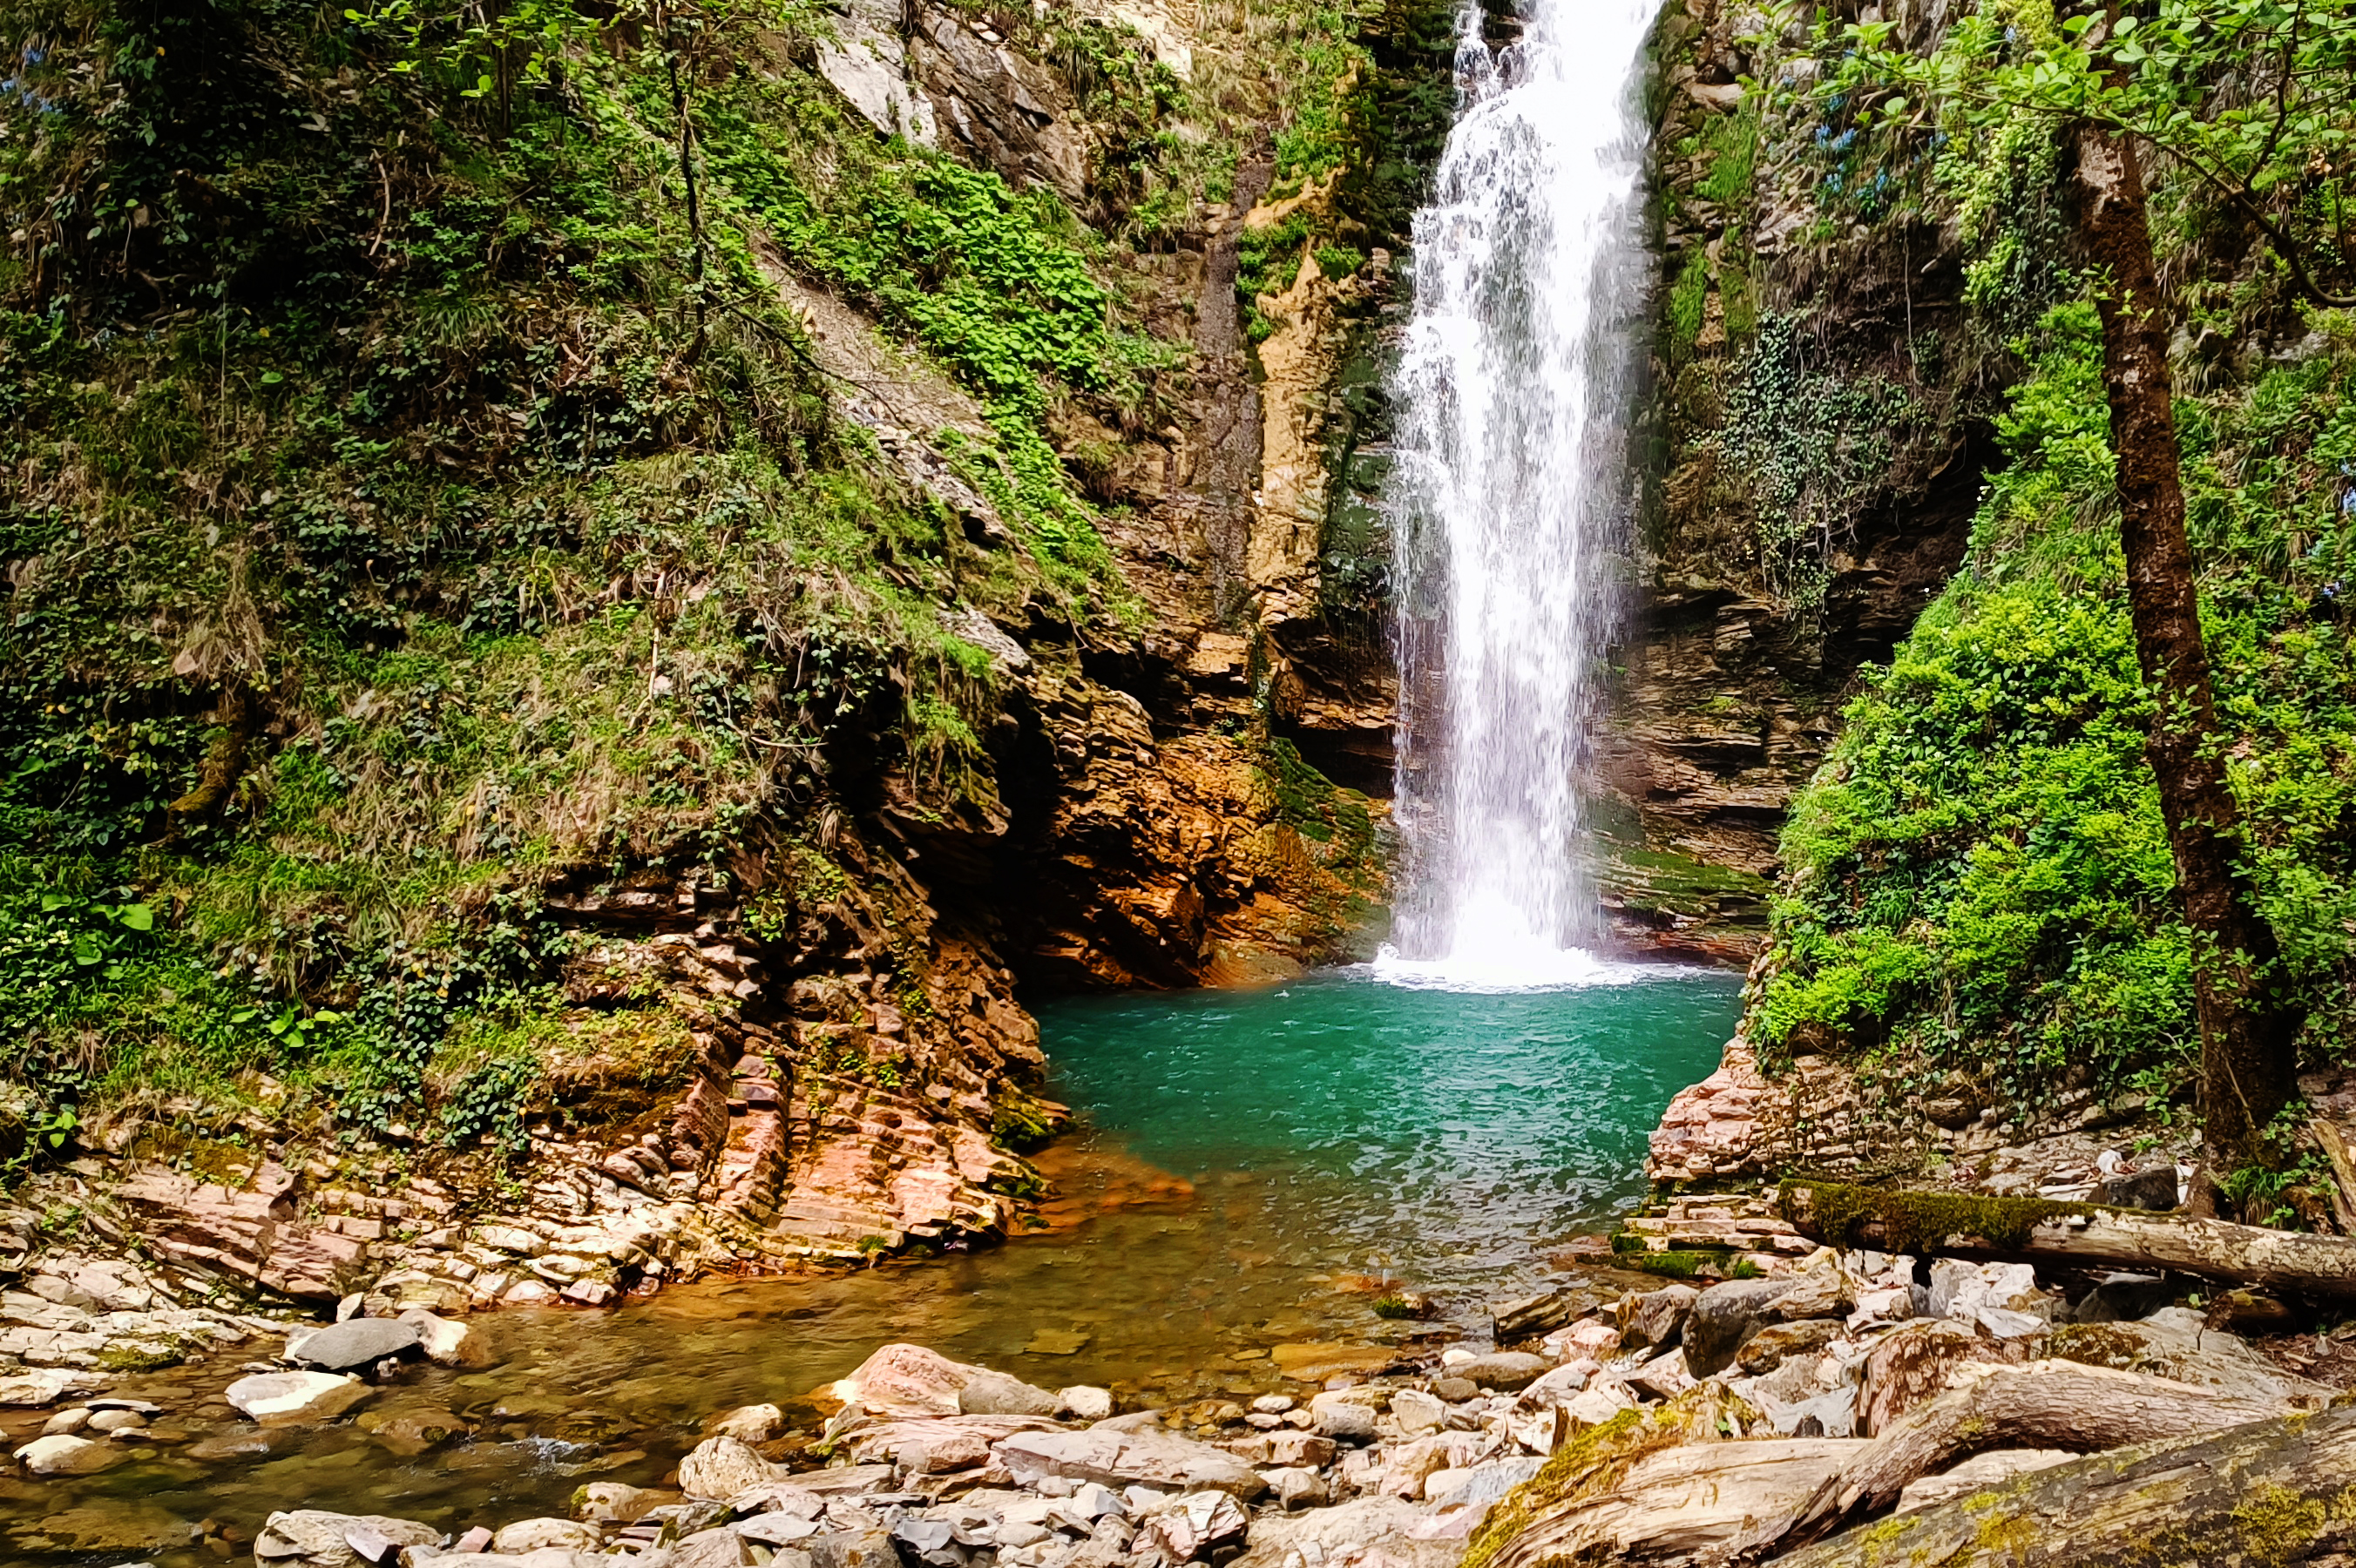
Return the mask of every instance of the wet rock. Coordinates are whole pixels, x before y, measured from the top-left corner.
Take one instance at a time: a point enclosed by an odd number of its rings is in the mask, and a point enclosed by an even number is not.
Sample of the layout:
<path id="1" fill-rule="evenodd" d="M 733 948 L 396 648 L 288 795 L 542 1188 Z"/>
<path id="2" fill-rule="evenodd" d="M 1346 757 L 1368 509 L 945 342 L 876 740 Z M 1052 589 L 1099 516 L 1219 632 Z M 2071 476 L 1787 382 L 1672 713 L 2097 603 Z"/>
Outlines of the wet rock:
<path id="1" fill-rule="evenodd" d="M 1267 1484 L 1256 1472 L 1222 1449 L 1172 1435 L 1149 1432 L 1118 1432 L 1098 1425 L 1084 1431 L 1020 1434 L 998 1445 L 997 1455 L 1019 1485 L 1033 1486 L 1047 1477 L 1058 1477 L 1111 1487 L 1142 1485 L 1168 1491 L 1220 1490 L 1248 1501 L 1267 1491 Z M 1372 1411 L 1366 1411 L 1370 1435 Z"/>
<path id="2" fill-rule="evenodd" d="M 1320 1393 L 1312 1400 L 1309 1409 L 1317 1434 L 1327 1438 L 1354 1443 L 1372 1442 L 1376 1435 L 1376 1411 L 1370 1403 L 1347 1397 L 1350 1391 Z"/>
<path id="3" fill-rule="evenodd" d="M 1076 1420 L 1091 1422 L 1105 1419 L 1112 1415 L 1114 1407 L 1113 1396 L 1108 1390 L 1087 1385 L 1075 1385 L 1057 1392 L 1058 1409 L 1055 1413 Z"/>
<path id="4" fill-rule="evenodd" d="M 698 1445 L 680 1462 L 679 1479 L 680 1489 L 691 1499 L 728 1499 L 782 1477 L 779 1469 L 739 1439 L 724 1435 L 709 1438 Z"/>
<path id="5" fill-rule="evenodd" d="M 318 1371 L 292 1371 L 250 1375 L 230 1384 L 223 1398 L 241 1413 L 263 1426 L 329 1420 L 369 1397 L 374 1391 L 353 1375 Z"/>
<path id="6" fill-rule="evenodd" d="M 402 1457 L 413 1456 L 473 1431 L 459 1416 L 443 1408 L 412 1409 L 386 1412 L 368 1412 L 357 1418 L 354 1424 L 389 1451 Z"/>
<path id="7" fill-rule="evenodd" d="M 848 1377 L 832 1385 L 835 1396 L 872 1415 L 885 1417 L 998 1413 L 1053 1416 L 1060 1404 L 1056 1396 L 990 1369 L 954 1362 L 923 1347 L 896 1343 L 882 1347 Z"/>
<path id="8" fill-rule="evenodd" d="M 288 1359 L 332 1371 L 342 1371 L 369 1366 L 380 1360 L 418 1349 L 422 1338 L 416 1324 L 388 1318 L 355 1318 L 305 1333 L 289 1337 L 286 1352 Z"/>
<path id="9" fill-rule="evenodd" d="M 423 1308 L 412 1308 L 400 1314 L 398 1318 L 417 1329 L 419 1349 L 431 1361 L 448 1366 L 473 1368 L 490 1366 L 495 1359 L 482 1335 L 462 1321 L 447 1318 Z"/>
<path id="10" fill-rule="evenodd" d="M 1554 1363 L 1549 1359 L 1527 1353 L 1505 1351 L 1480 1357 L 1453 1368 L 1454 1375 L 1484 1389 L 1516 1392 L 1553 1369 Z"/>
<path id="11" fill-rule="evenodd" d="M 128 1450 L 116 1445 L 70 1435 L 42 1435 L 15 1452 L 15 1457 L 33 1475 L 44 1477 L 90 1475 L 110 1468 L 131 1456 Z"/>
<path id="12" fill-rule="evenodd" d="M 89 1406 L 76 1406 L 59 1412 L 48 1418 L 42 1427 L 41 1435 L 61 1435 L 77 1434 L 91 1424 L 94 1413 Z"/>
<path id="13" fill-rule="evenodd" d="M 21 1551 L 35 1552 L 113 1553 L 184 1551 L 197 1544 L 203 1535 L 199 1526 L 162 1508 L 126 1499 L 104 1499 L 92 1500 L 44 1517 L 34 1526 L 18 1525 L 12 1531 L 12 1543 Z"/>
<path id="14" fill-rule="evenodd" d="M 585 1522 L 603 1524 L 630 1524 L 644 1517 L 652 1509 L 682 1500 L 678 1493 L 635 1487 L 616 1482 L 591 1482 L 576 1489 L 571 1500 L 574 1516 Z"/>
<path id="15" fill-rule="evenodd" d="M 1319 1470 L 1304 1467 L 1282 1467 L 1261 1472 L 1269 1484 L 1276 1503 L 1287 1510 L 1327 1506 L 1332 1499 L 1330 1488 Z"/>
<path id="16" fill-rule="evenodd" d="M 1789 1357 L 1818 1354 L 1841 1333 L 1844 1325 L 1837 1319 L 1816 1317 L 1766 1326 L 1743 1343 L 1735 1353 L 1735 1364 L 1744 1374 L 1757 1376 L 1772 1371 Z"/>
<path id="17" fill-rule="evenodd" d="M 1687 1314 L 1700 1292 L 1692 1286 L 1680 1284 L 1625 1297 L 1621 1305 L 1619 1326 L 1622 1344 L 1627 1348 L 1668 1347 L 1681 1335 Z"/>
<path id="18" fill-rule="evenodd" d="M 146 1417 L 138 1412 L 117 1408 L 98 1410 L 91 1414 L 88 1424 L 91 1430 L 109 1434 L 141 1429 L 148 1424 Z"/>
<path id="19" fill-rule="evenodd" d="M 418 1521 L 381 1516 L 353 1516 L 320 1510 L 303 1509 L 272 1513 L 255 1539 L 254 1556 L 258 1568 L 354 1568 L 354 1564 L 388 1563 L 402 1546 L 435 1547 L 444 1538 L 441 1531 Z"/>
<path id="20" fill-rule="evenodd" d="M 1409 1436 L 1437 1431 L 1445 1424 L 1448 1406 L 1436 1396 L 1418 1390 L 1402 1390 L 1392 1394 L 1388 1413 Z"/>
<path id="21" fill-rule="evenodd" d="M 733 1437 L 749 1445 L 770 1441 L 785 1430 L 783 1411 L 772 1403 L 738 1407 L 722 1413 L 707 1424 L 706 1430 L 712 1435 Z"/>
<path id="22" fill-rule="evenodd" d="M 1902 1514 L 1931 1507 L 2001 1484 L 2019 1475 L 2058 1465 L 2080 1456 L 2068 1451 L 2010 1449 L 1979 1454 L 1941 1475 L 1922 1477 L 1907 1485 L 1902 1490 L 1895 1512 Z"/>
<path id="23" fill-rule="evenodd" d="M 586 1524 L 551 1516 L 514 1521 L 498 1529 L 492 1537 L 489 1549 L 499 1554 L 520 1554 L 547 1547 L 592 1552 L 599 1550 L 604 1542 L 600 1531 Z"/>
<path id="24" fill-rule="evenodd" d="M 1740 1346 L 1766 1324 L 1779 1320 L 1775 1300 L 1792 1287 L 1789 1280 L 1771 1279 L 1726 1281 L 1702 1291 L 1690 1305 L 1682 1337 L 1688 1370 L 1697 1377 L 1708 1377 L 1730 1367 Z"/>
<path id="25" fill-rule="evenodd" d="M 1186 1494 L 1145 1520 L 1141 1533 L 1162 1550 L 1171 1563 L 1218 1562 L 1240 1551 L 1246 1540 L 1249 1521 L 1234 1497 L 1222 1490 L 1205 1490 Z"/>

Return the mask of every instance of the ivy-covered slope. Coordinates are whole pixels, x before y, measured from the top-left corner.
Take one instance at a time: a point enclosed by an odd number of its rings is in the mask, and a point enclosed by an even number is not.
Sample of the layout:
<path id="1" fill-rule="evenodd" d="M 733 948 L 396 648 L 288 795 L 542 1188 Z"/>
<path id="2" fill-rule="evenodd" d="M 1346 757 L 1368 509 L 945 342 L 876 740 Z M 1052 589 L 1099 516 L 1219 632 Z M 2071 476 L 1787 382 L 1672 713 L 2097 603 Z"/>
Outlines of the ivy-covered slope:
<path id="1" fill-rule="evenodd" d="M 509 1139 L 562 1073 L 560 1051 L 649 997 L 579 976 L 609 911 L 656 899 L 670 923 L 767 948 L 770 1014 L 861 1019 L 851 1069 L 901 1049 L 873 1019 L 926 1013 L 931 921 L 948 916 L 1001 998 L 1024 941 L 979 892 L 997 855 L 1031 878 L 1055 859 L 1059 762 L 1044 729 L 1085 717 L 1158 626 L 1106 538 L 1121 530 L 1085 434 L 1184 425 L 1193 354 L 1180 261 L 1206 204 L 1230 200 L 1237 163 L 1268 155 L 1294 187 L 1339 169 L 1378 191 L 1416 176 L 1371 122 L 1401 90 L 1347 17 L 1311 6 L 1243 7 L 1184 81 L 1125 27 L 1064 10 L 945 14 L 1046 65 L 1086 165 L 1076 197 L 994 166 L 972 147 L 879 135 L 819 70 L 840 19 L 792 2 L 691 6 L 333 7 L 228 0 L 155 9 L 87 0 L 10 0 L 0 11 L 11 66 L 0 166 L 0 553 L 9 590 L 0 648 L 0 1024 L 14 1042 L 4 1122 L 60 1127 L 98 1103 L 309 1094 L 348 1130 Z M 1200 787 L 1244 816 L 1237 843 L 1307 829 L 1309 850 L 1242 856 L 1198 921 L 1346 854 L 1334 899 L 1372 876 L 1371 837 L 1285 807 L 1289 752 L 1255 774 L 1255 731 L 1241 726 Z M 610 1053 L 623 1073 L 675 1072 L 691 1023 L 651 1018 Z M 862 382 L 870 321 L 899 343 L 906 373 L 889 389 Z M 786 996 L 790 977 L 857 970 L 857 1005 Z M 847 878 L 876 898 L 894 935 L 836 920 Z M 1182 976 L 1208 960 L 1197 928 L 1168 963 Z"/>

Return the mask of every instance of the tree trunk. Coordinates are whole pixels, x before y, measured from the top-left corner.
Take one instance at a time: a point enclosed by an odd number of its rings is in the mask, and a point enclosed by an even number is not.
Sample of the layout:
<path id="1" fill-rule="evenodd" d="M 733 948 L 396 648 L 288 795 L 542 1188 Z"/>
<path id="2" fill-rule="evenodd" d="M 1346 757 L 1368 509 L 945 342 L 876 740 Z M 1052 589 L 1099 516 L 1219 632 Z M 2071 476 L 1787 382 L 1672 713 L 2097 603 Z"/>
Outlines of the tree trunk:
<path id="1" fill-rule="evenodd" d="M 1847 1520 L 1888 1509 L 1910 1482 L 1942 1472 L 1979 1452 L 2007 1448 L 2061 1448 L 2090 1453 L 2142 1442 L 2195 1435 L 2286 1414 L 2285 1404 L 2104 1368 L 2050 1360 L 1993 1370 L 1925 1404 L 1869 1442 L 1787 1516 L 1764 1518 L 1738 1543 L 1738 1556 L 1757 1562 L 1823 1536 Z"/>
<path id="2" fill-rule="evenodd" d="M 2226 774 L 2189 546 L 2167 351 L 2168 329 L 2147 219 L 2144 187 L 2132 142 L 2089 124 L 2079 128 L 2077 173 L 2083 232 L 2094 259 L 2110 275 L 2099 300 L 2130 608 L 2141 672 L 2158 704 L 2146 747 L 2163 807 L 2186 920 L 2192 936 L 2196 997 L 2202 1046 L 2198 1104 L 2211 1170 L 2223 1174 L 2258 1160 L 2263 1131 L 2295 1093 L 2295 1038 L 2303 1018 L 2283 995 L 2276 936 L 2257 910 L 2254 888 L 2238 861 L 2240 818 Z"/>
<path id="3" fill-rule="evenodd" d="M 2172 1270 L 2305 1295 L 2345 1298 L 2356 1296 L 2356 1239 L 2275 1230 L 2224 1221 L 2029 1200 L 1968 1200 L 1951 1194 L 1866 1189 L 1841 1184 L 1794 1180 L 1782 1189 L 1782 1211 L 1802 1235 L 1826 1244 L 2024 1261 L 2045 1264 Z"/>
<path id="4" fill-rule="evenodd" d="M 2060 1465 L 1965 1498 L 1844 1533 L 1814 1547 L 1775 1559 L 1777 1568 L 1884 1568 L 1901 1563 L 1936 1563 L 1947 1568 L 2150 1568 L 2156 1564 L 2197 1564 L 2203 1568 L 2271 1568 L 2347 1563 L 2356 1548 L 2356 1512 L 2344 1504 L 2348 1477 L 2356 1471 L 2356 1406 L 2342 1406 L 2314 1416 L 2280 1418 Z"/>

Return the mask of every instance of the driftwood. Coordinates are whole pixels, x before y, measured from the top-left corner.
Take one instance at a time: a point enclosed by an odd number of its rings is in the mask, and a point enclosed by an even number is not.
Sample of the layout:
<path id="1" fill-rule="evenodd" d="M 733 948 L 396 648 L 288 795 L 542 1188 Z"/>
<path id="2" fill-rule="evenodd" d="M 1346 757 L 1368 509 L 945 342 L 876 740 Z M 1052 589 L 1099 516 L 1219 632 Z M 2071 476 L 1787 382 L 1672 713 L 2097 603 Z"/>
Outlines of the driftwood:
<path id="1" fill-rule="evenodd" d="M 2337 1568 L 2356 1553 L 2356 1508 L 2350 1507 L 2349 1477 L 2356 1473 L 2356 1405 L 2341 1405 L 2316 1416 L 2288 1416 L 2072 1461 L 1920 1511 L 1859 1528 L 1775 1561 L 1775 1568 L 1893 1568 L 1897 1564 L 1934 1563 L 1950 1568 Z"/>
<path id="2" fill-rule="evenodd" d="M 2201 1434 L 2285 1415 L 2286 1403 L 2068 1361 L 2042 1361 L 2017 1367 L 1994 1367 L 1924 1405 L 1864 1445 L 1789 1514 L 1762 1516 L 1738 1545 L 1738 1554 L 1755 1562 L 1822 1537 L 1848 1519 L 1888 1509 L 1909 1483 L 1950 1467 L 1979 1452 L 1999 1448 L 2053 1448 L 2090 1452 Z"/>
<path id="3" fill-rule="evenodd" d="M 2106 1265 L 2148 1270 L 2166 1269 L 2311 1295 L 2356 1296 L 2356 1238 L 2283 1232 L 2213 1220 L 2035 1200 L 1975 1199 L 1943 1193 L 1875 1190 L 1835 1183 L 1794 1180 L 1781 1189 L 1783 1215 L 1804 1237 L 1829 1244 L 2015 1260 L 2062 1265 Z"/>
<path id="4" fill-rule="evenodd" d="M 1538 1514 L 1485 1563 L 1483 1568 L 1531 1568 L 1560 1563 L 1637 1563 L 1670 1568 L 1719 1561 L 1751 1519 L 1783 1510 L 1815 1492 L 1863 1443 L 1851 1439 L 1815 1438 L 1703 1442 L 1644 1454 L 1611 1477 L 1608 1488 Z"/>

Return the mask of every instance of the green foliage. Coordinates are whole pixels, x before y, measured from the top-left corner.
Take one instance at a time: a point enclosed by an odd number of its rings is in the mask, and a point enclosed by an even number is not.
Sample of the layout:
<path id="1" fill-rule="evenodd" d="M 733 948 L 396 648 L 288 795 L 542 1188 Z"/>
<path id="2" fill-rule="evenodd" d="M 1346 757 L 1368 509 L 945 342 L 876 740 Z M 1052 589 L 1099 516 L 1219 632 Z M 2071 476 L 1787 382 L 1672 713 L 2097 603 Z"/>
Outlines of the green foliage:
<path id="1" fill-rule="evenodd" d="M 1919 414 L 1906 388 L 1870 374 L 1843 374 L 1806 363 L 1796 317 L 1780 315 L 1762 318 L 1730 396 L 1720 449 L 1749 482 L 1761 566 L 1772 590 L 1806 613 L 1820 610 L 1828 577 L 1827 555 L 1846 533 L 1858 502 L 1886 482 L 1893 455 Z"/>
<path id="2" fill-rule="evenodd" d="M 1707 257 L 1698 247 L 1689 251 L 1670 288 L 1666 306 L 1672 354 L 1681 356 L 1691 352 L 1703 326 L 1710 284 Z"/>
<path id="3" fill-rule="evenodd" d="M 2074 1074 L 2110 1088 L 2172 1089 L 2196 1051 L 2192 955 L 2175 900 L 2173 862 L 2142 747 L 2149 714 L 2126 608 L 2094 311 L 2083 304 L 2060 308 L 2015 349 L 2034 367 L 1998 426 L 2010 464 L 1991 481 L 1976 517 L 1970 560 L 1857 703 L 1823 773 L 1795 804 L 1783 843 L 1790 877 L 1774 913 L 1774 969 L 1753 1020 L 1773 1050 L 1896 1048 L 2033 1101 Z M 2249 820 L 2245 859 L 2311 1013 L 2304 1047 L 2317 1058 L 2341 1057 L 2352 1044 L 2347 999 L 2356 866 L 2345 824 L 2356 818 L 2356 667 L 2340 626 L 2350 533 L 2334 432 L 2356 426 L 2346 348 L 2184 407 L 2186 471 L 2222 712 L 2231 732 L 2232 778 Z"/>
<path id="4" fill-rule="evenodd" d="M 1364 265 L 1366 258 L 1364 252 L 1351 246 L 1329 243 L 1318 245 L 1312 252 L 1321 273 L 1327 278 L 1341 279 L 1355 273 Z"/>
<path id="5" fill-rule="evenodd" d="M 1747 96 L 1732 114 L 1712 116 L 1701 134 L 1711 159 L 1709 169 L 1694 189 L 1705 199 L 1746 210 L 1753 197 L 1756 162 L 1760 148 L 1761 126 L 1756 101 Z"/>

